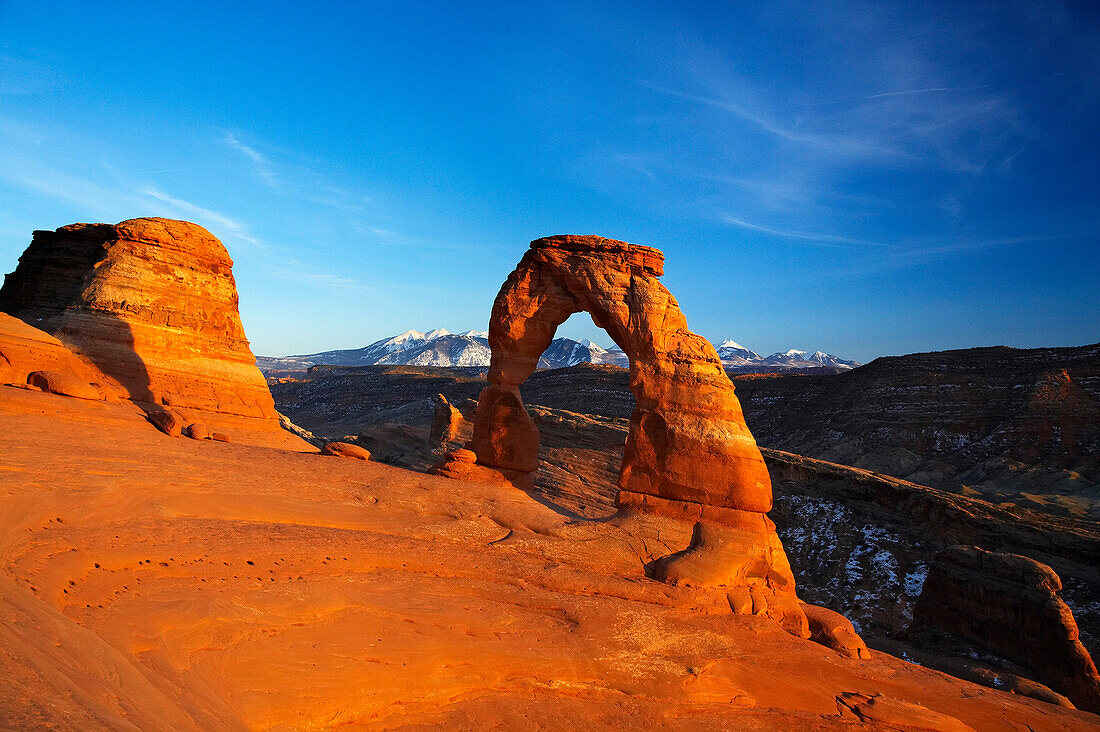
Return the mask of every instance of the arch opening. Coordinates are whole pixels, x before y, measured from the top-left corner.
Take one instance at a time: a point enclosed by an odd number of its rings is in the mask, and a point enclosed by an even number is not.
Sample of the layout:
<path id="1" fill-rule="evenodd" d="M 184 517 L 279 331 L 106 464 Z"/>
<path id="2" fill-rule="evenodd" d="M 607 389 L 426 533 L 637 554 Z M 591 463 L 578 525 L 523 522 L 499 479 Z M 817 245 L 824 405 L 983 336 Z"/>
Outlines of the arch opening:
<path id="1" fill-rule="evenodd" d="M 604 349 L 616 347 L 606 333 L 599 334 L 590 315 L 582 310 L 571 315 L 558 327 L 539 367 L 519 388 L 524 407 L 539 431 L 535 471 L 522 487 L 533 489 L 537 499 L 568 515 L 597 519 L 609 518 L 617 513 L 618 480 L 627 436 L 627 424 L 636 402 L 628 386 L 628 359 L 620 353 L 610 354 Z M 562 340 L 563 335 L 576 340 Z"/>

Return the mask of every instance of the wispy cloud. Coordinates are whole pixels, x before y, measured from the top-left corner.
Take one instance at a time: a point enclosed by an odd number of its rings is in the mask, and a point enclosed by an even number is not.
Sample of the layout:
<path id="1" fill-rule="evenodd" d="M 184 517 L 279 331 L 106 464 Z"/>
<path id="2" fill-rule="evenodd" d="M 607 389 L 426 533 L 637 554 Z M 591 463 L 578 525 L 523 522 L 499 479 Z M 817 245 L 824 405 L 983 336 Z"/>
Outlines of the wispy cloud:
<path id="1" fill-rule="evenodd" d="M 852 245 L 857 246 L 890 247 L 890 244 L 838 235 L 791 230 L 777 228 L 755 224 L 732 216 L 723 216 L 725 222 L 734 226 L 780 238 L 794 240 L 820 246 L 826 246 L 839 247 Z"/>
<path id="2" fill-rule="evenodd" d="M 241 153 L 250 160 L 258 176 L 270 187 L 274 187 L 278 184 L 276 178 L 265 156 L 252 147 L 240 141 L 236 135 L 228 131 L 223 134 L 223 142 L 230 147 Z"/>
<path id="3" fill-rule="evenodd" d="M 63 77 L 55 70 L 35 59 L 12 55 L 0 52 L 0 97 L 23 96 L 33 96 L 41 94 L 61 85 L 64 81 Z"/>
<path id="4" fill-rule="evenodd" d="M 190 217 L 194 217 L 202 221 L 214 222 L 222 229 L 227 231 L 235 237 L 262 248 L 262 245 L 256 238 L 249 233 L 247 228 L 242 224 L 215 211 L 205 208 L 184 200 L 170 196 L 154 188 L 143 188 L 140 193 L 168 204 L 183 212 Z"/>
<path id="5" fill-rule="evenodd" d="M 446 237 L 419 235 L 369 224 L 354 219 L 351 224 L 355 231 L 362 235 L 367 242 L 383 244 L 387 246 L 399 247 L 414 250 L 432 251 L 439 250 L 465 252 L 471 253 L 485 250 L 481 245 L 456 240 Z"/>
<path id="6" fill-rule="evenodd" d="M 977 86 L 955 87 L 932 87 L 920 89 L 905 89 L 869 94 L 853 98 L 804 103 L 797 106 L 801 108 L 807 108 L 836 105 L 848 105 L 859 102 L 880 99 L 918 95 L 976 91 L 989 88 L 987 84 Z"/>
<path id="7" fill-rule="evenodd" d="M 370 291 L 376 291 L 374 288 L 356 279 L 315 270 L 311 271 L 308 267 L 297 261 L 290 261 L 283 265 L 267 262 L 262 268 L 269 274 L 279 279 L 296 282 L 316 287 L 350 289 Z"/>
<path id="8" fill-rule="evenodd" d="M 112 222 L 142 216 L 157 216 L 192 220 L 208 228 L 219 237 L 231 236 L 260 247 L 261 243 L 242 222 L 148 184 L 139 173 L 128 175 L 120 172 L 114 163 L 88 164 L 86 160 L 73 165 L 72 169 L 83 169 L 82 173 L 73 172 L 45 160 L 48 150 L 32 145 L 23 147 L 24 152 L 14 152 L 12 136 L 3 134 L 10 131 L 10 126 L 0 125 L 0 180 L 16 188 L 67 203 L 74 211 L 73 216 Z"/>
<path id="9" fill-rule="evenodd" d="M 855 158 L 894 158 L 904 156 L 904 152 L 896 147 L 878 142 L 873 138 L 841 133 L 803 131 L 777 121 L 768 114 L 733 101 L 703 96 L 657 87 L 656 90 L 668 95 L 710 106 L 728 112 L 759 130 L 783 141 L 796 144 L 816 153 Z"/>

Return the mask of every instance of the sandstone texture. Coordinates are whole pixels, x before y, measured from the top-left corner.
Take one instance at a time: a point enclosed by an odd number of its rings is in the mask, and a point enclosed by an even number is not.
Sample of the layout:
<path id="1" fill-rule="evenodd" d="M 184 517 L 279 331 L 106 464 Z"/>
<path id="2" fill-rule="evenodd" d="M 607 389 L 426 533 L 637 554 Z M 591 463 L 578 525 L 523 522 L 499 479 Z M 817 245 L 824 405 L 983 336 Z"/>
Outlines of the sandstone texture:
<path id="1" fill-rule="evenodd" d="M 1069 704 L 1062 696 L 1035 682 L 1032 671 L 970 642 L 928 643 L 928 634 L 908 635 L 913 612 L 934 557 L 945 546 L 961 542 L 1032 557 L 1054 568 L 1065 584 L 1060 594 L 1073 611 L 1085 645 L 1095 657 L 1100 628 L 1100 529 L 1093 523 L 1003 506 L 861 469 L 762 448 L 775 489 L 775 506 L 771 512 L 803 601 L 831 609 L 852 622 L 859 636 L 871 647 L 988 686 L 1054 703 Z M 536 371 L 522 386 L 527 409 L 540 433 L 539 467 L 529 488 L 538 499 L 572 515 L 606 519 L 616 514 L 617 481 L 629 420 L 633 402 L 625 369 L 585 365 L 568 369 Z M 316 367 L 308 379 L 272 383 L 277 400 L 287 400 L 310 428 L 336 437 L 349 428 L 359 432 L 357 444 L 369 445 L 376 460 L 424 471 L 440 459 L 439 447 L 428 439 L 433 416 L 431 394 L 438 389 L 468 420 L 477 408 L 471 399 L 485 383 L 454 369 L 372 367 L 333 370 Z M 468 480 L 474 472 L 502 483 L 502 471 L 450 461 L 445 463 Z M 471 426 L 465 422 L 446 449 L 455 450 L 471 438 Z M 702 509 L 695 504 L 693 520 L 700 519 Z M 575 409 L 598 410 L 581 415 Z M 830 645 L 819 632 L 818 641 Z"/>
<path id="2" fill-rule="evenodd" d="M 431 424 L 429 437 L 434 445 L 445 445 L 455 440 L 466 425 L 466 420 L 458 409 L 450 403 L 443 394 L 436 394 L 434 401 L 433 419 Z"/>
<path id="3" fill-rule="evenodd" d="M 116 224 L 75 224 L 52 231 L 36 231 L 15 272 L 7 275 L 0 291 L 0 310 L 54 336 L 81 359 L 113 393 L 155 410 L 169 406 L 186 423 L 201 421 L 241 442 L 293 449 L 312 449 L 280 427 L 270 393 L 248 346 L 238 312 L 238 298 L 229 255 L 221 242 L 195 223 L 143 217 Z"/>
<path id="4" fill-rule="evenodd" d="M 810 605 L 803 603 L 802 608 L 807 618 L 812 640 L 834 649 L 848 658 L 869 658 L 871 654 L 863 640 L 856 632 L 851 622 L 842 615 L 824 607 Z"/>
<path id="5" fill-rule="evenodd" d="M 183 430 L 184 434 L 192 439 L 199 440 L 210 439 L 211 435 L 210 431 L 206 425 L 201 423 L 192 423 Z"/>
<path id="6" fill-rule="evenodd" d="M 838 710 L 842 718 L 874 726 L 885 725 L 886 729 L 904 729 L 909 728 L 942 732 L 977 732 L 974 728 L 953 717 L 932 710 L 919 704 L 891 698 L 881 694 L 871 695 L 849 692 L 837 696 L 836 701 Z"/>
<path id="7" fill-rule="evenodd" d="M 39 390 L 61 395 L 92 400 L 98 400 L 102 398 L 100 390 L 72 373 L 52 371 L 34 371 L 27 375 L 27 384 L 35 387 Z"/>
<path id="8" fill-rule="evenodd" d="M 1100 713 L 1100 676 L 1090 655 L 1081 642 L 1072 611 L 1059 596 L 1062 584 L 1057 574 L 1048 566 L 1023 556 L 986 551 L 976 547 L 956 545 L 948 548 L 938 555 L 931 569 L 915 611 L 914 620 L 918 626 L 936 628 L 958 635 L 1014 660 L 1031 670 L 1036 679 L 1065 696 L 1079 708 Z"/>
<path id="9" fill-rule="evenodd" d="M 455 481 L 371 462 L 332 459 L 242 445 L 165 439 L 129 403 L 107 404 L 0 386 L 0 721 L 14 729 L 523 729 L 850 730 L 861 712 L 867 729 L 970 728 L 981 730 L 1083 730 L 1096 728 L 1096 716 L 968 683 L 878 652 L 858 661 L 789 634 L 764 617 L 732 614 L 723 592 L 659 582 L 647 575 L 653 560 L 691 543 L 691 525 L 646 513 L 600 520 L 578 519 L 510 486 Z"/>

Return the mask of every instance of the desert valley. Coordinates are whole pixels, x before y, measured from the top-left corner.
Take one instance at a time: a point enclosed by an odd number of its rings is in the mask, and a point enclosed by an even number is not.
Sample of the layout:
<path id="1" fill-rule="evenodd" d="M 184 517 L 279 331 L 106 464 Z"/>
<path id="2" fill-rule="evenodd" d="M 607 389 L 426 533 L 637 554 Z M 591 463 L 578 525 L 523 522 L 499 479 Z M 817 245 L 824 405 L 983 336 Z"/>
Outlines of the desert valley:
<path id="1" fill-rule="evenodd" d="M 241 329 L 231 262 L 219 241 L 197 225 L 159 218 L 39 231 L 0 291 L 2 591 L 1 718 L 10 728 L 271 729 L 344 727 L 664 727 L 682 729 L 1091 729 L 1100 710 L 1100 679 L 1091 658 L 1100 619 L 1100 533 L 1096 529 L 1097 375 L 1100 348 L 920 354 L 819 374 L 727 374 L 714 346 L 692 333 L 663 285 L 661 252 L 597 237 L 552 237 L 534 242 L 497 297 L 489 324 L 490 367 L 310 366 L 306 372 L 262 378 Z M 558 323 L 584 310 L 620 344 L 630 363 L 537 369 Z"/>

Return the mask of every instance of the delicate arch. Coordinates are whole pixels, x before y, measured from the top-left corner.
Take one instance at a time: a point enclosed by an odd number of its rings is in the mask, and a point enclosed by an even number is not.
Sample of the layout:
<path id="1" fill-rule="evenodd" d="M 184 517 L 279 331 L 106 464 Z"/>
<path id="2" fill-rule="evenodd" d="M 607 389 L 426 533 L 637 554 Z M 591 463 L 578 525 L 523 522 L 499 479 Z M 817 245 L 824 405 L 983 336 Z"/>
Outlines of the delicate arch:
<path id="1" fill-rule="evenodd" d="M 480 396 L 471 446 L 480 465 L 529 472 L 537 468 L 539 433 L 524 407 L 518 386 L 535 370 L 539 357 L 550 344 L 559 325 L 575 312 L 587 311 L 630 359 L 630 386 L 636 400 L 619 477 L 619 503 L 639 503 L 652 498 L 763 513 L 771 509 L 772 493 L 767 470 L 713 345 L 690 331 L 675 299 L 657 279 L 663 274 L 663 254 L 658 250 L 594 236 L 557 236 L 536 240 L 508 278 L 494 302 L 488 335 L 492 356 L 487 385 Z"/>

